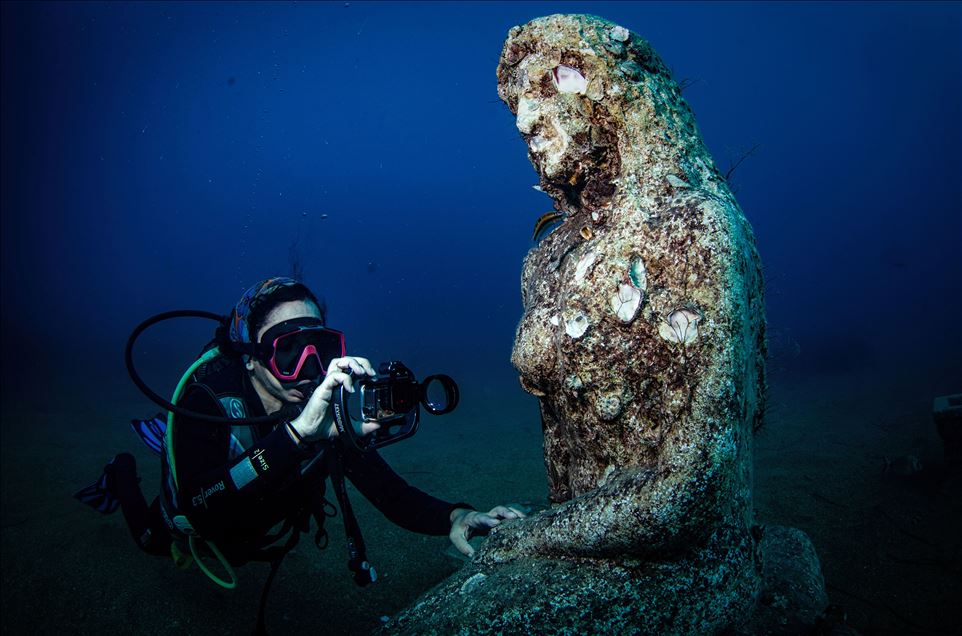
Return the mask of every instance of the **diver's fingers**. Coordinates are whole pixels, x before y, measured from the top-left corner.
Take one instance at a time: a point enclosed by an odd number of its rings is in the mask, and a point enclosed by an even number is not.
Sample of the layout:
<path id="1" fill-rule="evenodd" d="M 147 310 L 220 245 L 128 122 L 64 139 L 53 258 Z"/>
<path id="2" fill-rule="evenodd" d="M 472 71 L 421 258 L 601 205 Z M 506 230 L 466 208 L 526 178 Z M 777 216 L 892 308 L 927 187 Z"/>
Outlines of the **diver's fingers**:
<path id="1" fill-rule="evenodd" d="M 449 534 L 449 538 L 458 551 L 470 558 L 474 556 L 475 550 L 468 542 L 468 536 L 469 528 L 464 524 L 460 523 L 456 523 Z"/>
<path id="2" fill-rule="evenodd" d="M 327 371 L 327 377 L 329 377 L 333 374 L 345 370 L 346 367 L 347 369 L 346 358 L 333 358 L 329 364 Z"/>
<path id="3" fill-rule="evenodd" d="M 334 381 L 329 374 L 311 395 L 305 407 L 304 412 L 312 417 L 319 418 L 323 416 L 332 400 Z"/>
<path id="4" fill-rule="evenodd" d="M 347 362 L 348 366 L 352 372 L 353 372 L 357 375 L 366 375 L 366 370 L 355 360 L 348 357 Z"/>
<path id="5" fill-rule="evenodd" d="M 358 375 L 376 375 L 374 370 L 369 361 L 365 358 L 354 356 L 347 356 L 333 359 L 329 365 L 328 369 L 328 373 L 339 371 L 351 371 Z"/>
<path id="6" fill-rule="evenodd" d="M 351 357 L 344 357 L 333 360 L 333 365 L 336 371 L 352 372 L 358 375 L 365 375 L 367 372 L 357 360 Z"/>
<path id="7" fill-rule="evenodd" d="M 347 373 L 342 372 L 338 372 L 334 374 L 337 384 L 345 387 L 348 391 L 352 393 L 354 392 L 353 383 L 353 379 L 351 375 Z"/>
<path id="8" fill-rule="evenodd" d="M 488 513 L 478 513 L 473 515 L 469 522 L 472 528 L 481 531 L 481 533 L 486 533 L 487 531 L 501 523 L 502 520 Z"/>
<path id="9" fill-rule="evenodd" d="M 354 392 L 352 377 L 347 373 L 339 371 L 334 371 L 328 373 L 315 394 L 320 394 L 320 399 L 328 403 L 332 401 L 333 393 L 338 387 L 343 385 L 350 392 Z"/>
<path id="10" fill-rule="evenodd" d="M 369 375 L 373 376 L 377 374 L 370 362 L 367 358 L 359 357 L 354 357 L 354 360 L 363 367 L 364 371 Z"/>
<path id="11" fill-rule="evenodd" d="M 509 506 L 499 505 L 489 511 L 489 515 L 502 519 L 511 519 L 524 518 L 526 515 L 521 511 L 515 508 Z"/>
<path id="12" fill-rule="evenodd" d="M 373 420 L 367 420 L 361 423 L 361 428 L 360 432 L 361 436 L 367 435 L 374 432 L 380 428 L 380 424 Z"/>

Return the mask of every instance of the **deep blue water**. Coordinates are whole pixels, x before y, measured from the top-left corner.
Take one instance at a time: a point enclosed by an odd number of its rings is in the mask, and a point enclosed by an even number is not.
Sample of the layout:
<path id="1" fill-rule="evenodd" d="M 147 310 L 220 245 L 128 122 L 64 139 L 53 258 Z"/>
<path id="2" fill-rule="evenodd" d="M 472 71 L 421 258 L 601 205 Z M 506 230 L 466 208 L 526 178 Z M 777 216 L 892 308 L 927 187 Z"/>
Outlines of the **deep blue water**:
<path id="1" fill-rule="evenodd" d="M 958 3 L 690 3 L 564 2 L 398 3 L 353 1 L 320 3 L 2 3 L 2 327 L 4 403 L 15 403 L 20 391 L 64 382 L 130 388 L 122 366 L 122 347 L 131 328 L 151 313 L 192 307 L 226 313 L 248 285 L 269 275 L 290 273 L 293 253 L 302 263 L 306 282 L 328 301 L 330 324 L 347 332 L 350 352 L 377 360 L 400 358 L 421 374 L 442 370 L 465 380 L 467 397 L 518 390 L 509 357 L 520 306 L 520 269 L 534 222 L 552 203 L 530 186 L 538 183 L 509 110 L 497 98 L 495 67 L 508 28 L 547 13 L 594 12 L 647 37 L 678 78 L 694 80 L 684 94 L 723 173 L 747 148 L 758 148 L 733 174 L 741 206 L 752 223 L 765 268 L 774 373 L 797 379 L 889 367 L 928 379 L 934 396 L 962 389 L 962 6 Z M 145 341 L 143 364 L 164 389 L 208 337 L 211 324 L 167 325 Z"/>
<path id="2" fill-rule="evenodd" d="M 650 40 L 678 77 L 695 79 L 685 93 L 722 171 L 748 147 L 759 148 L 733 175 L 741 205 L 754 226 L 766 270 L 771 334 L 828 366 L 851 355 L 879 360 L 913 348 L 929 349 L 932 365 L 945 369 L 962 349 L 959 325 L 961 295 L 960 4 L 951 3 L 636 4 L 632 3 L 329 3 L 234 4 L 3 3 L 3 347 L 40 342 L 116 362 L 129 328 L 154 311 L 191 306 L 225 313 L 252 281 L 290 270 L 290 249 L 298 249 L 307 282 L 328 300 L 331 324 L 346 329 L 353 352 L 510 377 L 507 360 L 520 307 L 518 276 L 534 220 L 551 205 L 530 186 L 537 182 L 508 110 L 497 98 L 494 70 L 508 28 L 547 12 L 591 12 L 626 25 Z"/>

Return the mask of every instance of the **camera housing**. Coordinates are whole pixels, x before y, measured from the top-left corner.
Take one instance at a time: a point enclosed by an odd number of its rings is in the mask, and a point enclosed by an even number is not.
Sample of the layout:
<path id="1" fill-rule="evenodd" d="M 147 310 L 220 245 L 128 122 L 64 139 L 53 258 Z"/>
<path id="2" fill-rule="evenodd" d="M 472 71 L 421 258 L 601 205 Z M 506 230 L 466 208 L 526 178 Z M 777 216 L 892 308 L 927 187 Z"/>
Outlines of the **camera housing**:
<path id="1" fill-rule="evenodd" d="M 417 432 L 422 405 L 430 414 L 441 415 L 452 412 L 459 403 L 459 388 L 450 376 L 439 374 L 429 376 L 422 382 L 418 382 L 412 371 L 398 360 L 380 364 L 376 377 L 354 376 L 358 402 L 355 406 L 350 399 L 351 394 L 342 386 L 336 397 L 334 405 L 334 419 L 339 432 L 343 439 L 362 452 L 384 447 L 412 436 Z M 355 432 L 354 421 L 376 421 L 381 428 L 362 438 Z"/>

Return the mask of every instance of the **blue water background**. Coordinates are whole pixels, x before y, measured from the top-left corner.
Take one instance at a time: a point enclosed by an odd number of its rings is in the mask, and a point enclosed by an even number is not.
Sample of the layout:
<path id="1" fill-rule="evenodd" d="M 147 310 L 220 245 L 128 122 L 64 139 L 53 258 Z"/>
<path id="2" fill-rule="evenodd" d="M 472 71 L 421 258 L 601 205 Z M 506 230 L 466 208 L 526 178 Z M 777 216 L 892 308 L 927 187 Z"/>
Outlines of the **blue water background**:
<path id="1" fill-rule="evenodd" d="M 549 12 L 591 12 L 620 23 L 649 39 L 679 79 L 694 80 L 685 92 L 706 141 L 723 173 L 751 146 L 759 147 L 732 175 L 741 204 L 755 231 L 766 273 L 773 349 L 799 372 L 833 372 L 863 365 L 909 364 L 960 383 L 961 209 L 960 9 L 958 3 L 365 3 L 10 3 L 3 3 L 2 231 L 4 384 L 61 374 L 88 379 L 87 368 L 98 367 L 98 380 L 126 386 L 120 361 L 125 336 L 140 319 L 164 309 L 199 308 L 226 313 L 246 286 L 265 276 L 289 272 L 292 247 L 303 260 L 306 281 L 329 301 L 330 324 L 347 331 L 350 351 L 376 359 L 402 358 L 422 374 L 436 369 L 515 390 L 508 356 L 520 312 L 519 273 L 534 222 L 552 203 L 530 186 L 538 183 L 510 113 L 497 97 L 495 67 L 508 28 Z M 142 349 L 143 365 L 157 364 L 162 389 L 196 351 L 212 326 L 202 323 L 165 326 Z"/>

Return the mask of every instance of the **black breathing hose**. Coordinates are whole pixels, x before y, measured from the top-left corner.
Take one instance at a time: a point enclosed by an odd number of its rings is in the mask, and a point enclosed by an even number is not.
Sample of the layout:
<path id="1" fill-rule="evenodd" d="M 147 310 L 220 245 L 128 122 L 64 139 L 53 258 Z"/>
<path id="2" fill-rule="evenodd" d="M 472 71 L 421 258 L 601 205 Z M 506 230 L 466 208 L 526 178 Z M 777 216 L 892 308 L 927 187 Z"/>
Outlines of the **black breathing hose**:
<path id="1" fill-rule="evenodd" d="M 223 332 L 226 328 L 228 318 L 214 313 L 200 310 L 176 310 L 158 314 L 149 318 L 138 325 L 129 336 L 125 349 L 125 363 L 130 378 L 146 397 L 161 407 L 178 415 L 196 420 L 214 424 L 245 425 L 256 425 L 276 422 L 285 416 L 281 411 L 272 415 L 250 418 L 238 419 L 204 414 L 180 407 L 167 400 L 152 390 L 142 379 L 135 369 L 133 361 L 133 351 L 134 345 L 139 336 L 148 328 L 158 323 L 169 319 L 186 317 L 203 318 L 213 320 L 220 324 L 218 331 L 219 346 L 226 346 L 228 340 Z"/>

